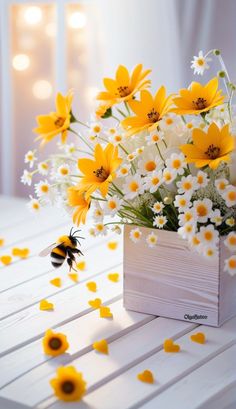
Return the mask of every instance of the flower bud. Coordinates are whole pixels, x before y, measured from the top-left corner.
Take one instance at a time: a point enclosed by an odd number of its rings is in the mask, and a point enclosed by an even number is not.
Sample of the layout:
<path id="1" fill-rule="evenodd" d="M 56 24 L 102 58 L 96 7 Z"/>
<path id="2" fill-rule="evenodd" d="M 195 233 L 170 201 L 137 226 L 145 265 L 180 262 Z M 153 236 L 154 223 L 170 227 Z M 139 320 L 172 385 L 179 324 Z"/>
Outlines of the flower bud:
<path id="1" fill-rule="evenodd" d="M 217 56 L 221 54 L 220 50 L 216 49 L 212 52 Z"/>
<path id="2" fill-rule="evenodd" d="M 164 203 L 168 205 L 172 203 L 173 199 L 171 196 L 166 196 L 163 201 L 164 201 Z"/>
<path id="3" fill-rule="evenodd" d="M 221 78 L 225 78 L 226 74 L 225 71 L 221 70 L 223 71 L 219 71 L 218 73 L 218 76 Z"/>

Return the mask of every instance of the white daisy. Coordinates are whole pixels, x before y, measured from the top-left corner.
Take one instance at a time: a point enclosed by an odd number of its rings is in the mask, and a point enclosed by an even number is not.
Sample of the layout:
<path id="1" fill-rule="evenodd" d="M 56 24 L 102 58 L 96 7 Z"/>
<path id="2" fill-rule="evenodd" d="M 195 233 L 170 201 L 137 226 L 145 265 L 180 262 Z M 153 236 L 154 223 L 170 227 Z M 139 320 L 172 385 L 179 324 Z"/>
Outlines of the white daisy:
<path id="1" fill-rule="evenodd" d="M 23 174 L 21 177 L 21 182 L 25 185 L 31 186 L 32 180 L 32 178 L 33 174 L 27 170 L 25 170 L 24 169 Z"/>
<path id="2" fill-rule="evenodd" d="M 162 229 L 165 225 L 167 223 L 167 219 L 166 216 L 155 216 L 153 223 L 153 226 L 157 226 L 155 227 Z"/>
<path id="3" fill-rule="evenodd" d="M 110 135 L 109 137 L 109 141 L 116 146 L 120 144 L 123 140 L 123 135 L 121 134 L 115 133 L 117 134 Z"/>
<path id="4" fill-rule="evenodd" d="M 136 242 L 140 241 L 142 234 L 141 230 L 138 228 L 134 228 L 136 229 L 132 229 L 130 232 L 130 235 L 129 236 L 131 240 L 135 243 L 138 243 Z"/>
<path id="5" fill-rule="evenodd" d="M 171 184 L 175 179 L 177 175 L 176 171 L 175 171 L 171 169 L 165 168 L 163 172 L 163 181 L 167 184 Z"/>
<path id="6" fill-rule="evenodd" d="M 99 202 L 97 200 L 95 203 L 95 208 L 93 212 L 93 218 L 97 221 L 101 221 L 102 223 L 104 216 L 104 211 L 101 206 Z"/>
<path id="7" fill-rule="evenodd" d="M 211 60 L 211 58 L 207 57 L 204 56 L 202 51 L 199 51 L 199 52 L 198 56 L 194 56 L 192 61 L 191 62 L 191 67 L 194 71 L 194 74 L 203 75 L 204 71 L 209 68 L 208 62 L 212 61 Z"/>
<path id="8" fill-rule="evenodd" d="M 93 123 L 90 126 L 90 130 L 91 134 L 98 135 L 101 133 L 102 129 L 103 128 L 101 123 L 97 122 Z"/>
<path id="9" fill-rule="evenodd" d="M 117 197 L 119 196 L 112 196 L 112 197 L 108 199 L 105 206 L 105 210 L 106 214 L 108 214 L 112 216 L 115 216 L 121 207 L 122 200 Z"/>
<path id="10" fill-rule="evenodd" d="M 199 233 L 199 237 L 202 244 L 212 245 L 216 245 L 218 243 L 219 239 L 219 233 L 214 227 L 211 223 L 210 225 L 201 227 Z"/>
<path id="11" fill-rule="evenodd" d="M 198 171 L 197 176 L 196 174 L 197 182 L 197 188 L 205 188 L 207 185 L 209 180 L 206 173 L 202 171 Z"/>
<path id="12" fill-rule="evenodd" d="M 228 185 L 229 185 L 229 181 L 226 179 L 224 178 L 220 178 L 215 180 L 215 184 L 216 188 L 221 195 L 225 190 Z"/>
<path id="13" fill-rule="evenodd" d="M 40 162 L 38 165 L 38 170 L 41 175 L 45 176 L 47 175 L 49 170 L 49 166 L 47 162 Z"/>
<path id="14" fill-rule="evenodd" d="M 138 147 L 135 151 L 135 152 L 137 156 L 141 155 L 144 151 L 144 146 L 140 146 L 142 147 Z"/>
<path id="15" fill-rule="evenodd" d="M 148 176 L 145 177 L 144 182 L 144 188 L 145 190 L 151 192 L 149 193 L 154 193 L 162 183 L 162 172 L 161 170 L 159 171 L 155 171 L 151 172 Z"/>
<path id="16" fill-rule="evenodd" d="M 180 226 L 183 226 L 185 223 L 190 222 L 194 224 L 197 223 L 197 214 L 196 209 L 192 208 L 190 209 L 186 209 L 185 212 L 178 215 L 179 223 Z"/>
<path id="17" fill-rule="evenodd" d="M 198 235 L 196 234 L 194 234 L 189 237 L 188 238 L 188 242 L 190 246 L 191 247 L 195 249 L 195 250 L 199 250 L 200 241 Z"/>
<path id="18" fill-rule="evenodd" d="M 122 165 L 117 172 L 117 177 L 124 177 L 128 175 L 130 170 L 131 166 L 130 164 L 122 164 Z"/>
<path id="19" fill-rule="evenodd" d="M 43 197 L 49 196 L 50 190 L 50 186 L 47 180 L 43 180 L 45 181 L 40 181 L 39 183 L 35 184 L 35 192 L 38 198 Z"/>
<path id="20" fill-rule="evenodd" d="M 203 223 L 207 222 L 208 219 L 212 217 L 212 202 L 210 199 L 206 198 L 202 199 L 204 200 L 197 200 L 193 202 L 193 206 L 196 211 L 197 215 L 197 221 L 201 223 Z"/>
<path id="21" fill-rule="evenodd" d="M 194 190 L 198 189 L 197 184 L 197 178 L 191 175 L 186 176 L 188 177 L 183 176 L 179 182 L 177 182 L 178 192 L 181 193 L 187 193 L 192 194 Z"/>
<path id="22" fill-rule="evenodd" d="M 102 222 L 98 222 L 100 223 L 95 224 L 94 228 L 94 232 L 95 236 L 102 235 L 102 236 L 106 235 L 108 230 L 107 226 L 105 226 Z"/>
<path id="23" fill-rule="evenodd" d="M 180 195 L 176 195 L 175 197 L 174 206 L 178 208 L 179 212 L 184 212 L 192 206 L 191 200 L 190 199 L 190 195 L 188 194 L 184 194 Z"/>
<path id="24" fill-rule="evenodd" d="M 164 133 L 161 131 L 152 131 L 150 134 L 145 137 L 146 141 L 147 141 L 147 145 L 152 145 L 159 142 L 160 141 L 164 139 Z"/>
<path id="25" fill-rule="evenodd" d="M 188 222 L 186 223 L 178 229 L 178 234 L 184 239 L 188 239 L 195 234 L 196 230 L 196 224 L 191 222 Z"/>
<path id="26" fill-rule="evenodd" d="M 130 162 L 132 162 L 135 158 L 136 160 L 137 154 L 136 152 L 135 152 L 131 153 L 130 152 L 127 156 L 127 160 Z"/>
<path id="27" fill-rule="evenodd" d="M 162 130 L 167 131 L 172 129 L 175 128 L 178 121 L 178 118 L 174 115 L 169 115 L 171 114 L 167 115 L 166 115 L 163 119 L 159 121 L 159 128 Z"/>
<path id="28" fill-rule="evenodd" d="M 64 163 L 57 169 L 57 174 L 60 178 L 64 179 L 68 178 L 68 177 L 70 174 L 70 168 L 68 164 Z"/>
<path id="29" fill-rule="evenodd" d="M 236 255 L 232 255 L 232 256 L 225 260 L 225 264 L 224 271 L 228 272 L 231 276 L 232 276 L 236 275 Z"/>
<path id="30" fill-rule="evenodd" d="M 161 213 L 164 208 L 164 204 L 162 202 L 158 201 L 156 201 L 153 205 L 152 209 L 155 214 Z"/>
<path id="31" fill-rule="evenodd" d="M 230 207 L 235 206 L 236 204 L 236 187 L 232 185 L 228 185 L 222 194 L 222 196 L 225 201 L 227 206 Z"/>
<path id="32" fill-rule="evenodd" d="M 219 209 L 214 209 L 216 210 L 212 211 L 212 214 L 210 218 L 210 221 L 216 225 L 217 226 L 221 225 L 223 221 L 223 217 L 222 217 Z"/>
<path id="33" fill-rule="evenodd" d="M 37 159 L 35 155 L 36 150 L 30 150 L 25 154 L 24 161 L 25 163 L 29 163 L 29 167 L 32 168 L 34 164 L 34 163 Z"/>
<path id="34" fill-rule="evenodd" d="M 158 240 L 158 236 L 153 232 L 152 232 L 146 237 L 146 241 L 149 247 L 152 248 L 156 246 Z"/>
<path id="35" fill-rule="evenodd" d="M 149 174 L 149 173 L 154 171 L 157 170 L 159 164 L 159 160 L 155 154 L 148 153 L 150 154 L 144 156 L 146 157 L 138 161 L 138 172 L 143 175 Z"/>
<path id="36" fill-rule="evenodd" d="M 69 156 L 69 154 L 73 154 L 76 150 L 75 144 L 73 143 L 69 143 L 71 144 L 66 144 L 65 143 L 64 148 L 65 154 L 66 152 Z"/>
<path id="37" fill-rule="evenodd" d="M 127 199 L 132 199 L 140 194 L 142 194 L 144 191 L 143 181 L 140 175 L 136 174 L 137 175 L 129 176 L 127 177 L 123 188 L 126 200 Z"/>
<path id="38" fill-rule="evenodd" d="M 30 200 L 27 204 L 27 206 L 30 210 L 30 211 L 34 212 L 38 212 L 39 211 L 41 207 L 39 202 L 38 199 L 33 198 L 30 194 Z"/>
<path id="39" fill-rule="evenodd" d="M 225 221 L 226 225 L 231 226 L 229 227 L 233 227 L 236 223 L 236 219 L 235 221 L 234 217 L 229 217 L 231 218 L 227 218 Z"/>
<path id="40" fill-rule="evenodd" d="M 182 175 L 184 174 L 184 170 L 187 166 L 185 159 L 185 157 L 182 153 L 178 154 L 176 153 L 172 153 L 170 157 L 171 158 L 166 159 L 166 165 L 169 169 L 173 169 L 177 174 Z"/>
<path id="41" fill-rule="evenodd" d="M 227 237 L 224 241 L 225 246 L 231 251 L 234 252 L 236 252 L 236 232 L 230 232 L 227 236 Z"/>
<path id="42" fill-rule="evenodd" d="M 214 259 L 219 256 L 217 255 L 219 254 L 218 249 L 214 246 L 205 246 L 201 247 L 200 251 L 203 255 L 209 259 Z"/>
<path id="43" fill-rule="evenodd" d="M 110 127 L 110 129 L 109 127 L 105 133 L 110 136 L 111 135 L 117 134 L 118 132 L 117 128 L 113 127 Z"/>

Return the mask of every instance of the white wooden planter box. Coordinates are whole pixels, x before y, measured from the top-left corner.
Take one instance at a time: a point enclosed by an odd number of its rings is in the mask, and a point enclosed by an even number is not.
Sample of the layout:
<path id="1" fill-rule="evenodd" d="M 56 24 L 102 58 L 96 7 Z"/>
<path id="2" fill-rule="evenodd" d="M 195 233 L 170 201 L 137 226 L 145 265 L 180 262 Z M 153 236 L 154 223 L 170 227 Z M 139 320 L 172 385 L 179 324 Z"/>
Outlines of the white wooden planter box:
<path id="1" fill-rule="evenodd" d="M 231 255 L 223 243 L 224 238 L 220 238 L 219 249 L 219 258 L 213 261 L 207 259 L 188 247 L 187 241 L 183 240 L 178 234 L 174 232 L 155 230 L 158 236 L 158 244 L 153 248 L 148 247 L 145 240 L 147 235 L 153 230 L 148 228 L 139 228 L 142 232 L 142 238 L 138 243 L 134 243 L 129 237 L 130 231 L 135 226 L 125 226 L 124 233 L 124 306 L 128 309 L 145 313 L 215 326 L 219 326 L 224 322 L 236 314 L 236 278 L 224 271 L 224 260 Z"/>

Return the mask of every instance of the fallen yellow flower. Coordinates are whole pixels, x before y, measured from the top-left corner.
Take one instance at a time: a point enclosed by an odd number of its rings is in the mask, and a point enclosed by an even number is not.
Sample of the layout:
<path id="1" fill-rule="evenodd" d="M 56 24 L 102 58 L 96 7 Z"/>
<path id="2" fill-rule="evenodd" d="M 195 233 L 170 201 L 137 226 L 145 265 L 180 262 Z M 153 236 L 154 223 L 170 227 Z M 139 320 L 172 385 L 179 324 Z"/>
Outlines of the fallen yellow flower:
<path id="1" fill-rule="evenodd" d="M 69 366 L 65 367 L 59 367 L 57 370 L 57 377 L 50 380 L 51 385 L 54 390 L 55 395 L 60 399 L 64 401 L 78 401 L 82 398 L 86 391 L 86 382 L 84 381 L 82 373 L 78 372 L 73 366 Z"/>
<path id="2" fill-rule="evenodd" d="M 57 356 L 63 354 L 69 347 L 69 343 L 67 342 L 67 338 L 64 334 L 60 333 L 55 333 L 50 329 L 48 330 L 47 330 L 44 337 L 42 341 L 44 353 L 51 356 Z"/>
<path id="3" fill-rule="evenodd" d="M 99 352 L 104 354 L 108 354 L 109 353 L 108 344 L 106 340 L 104 338 L 103 340 L 97 341 L 93 343 L 93 349 Z"/>

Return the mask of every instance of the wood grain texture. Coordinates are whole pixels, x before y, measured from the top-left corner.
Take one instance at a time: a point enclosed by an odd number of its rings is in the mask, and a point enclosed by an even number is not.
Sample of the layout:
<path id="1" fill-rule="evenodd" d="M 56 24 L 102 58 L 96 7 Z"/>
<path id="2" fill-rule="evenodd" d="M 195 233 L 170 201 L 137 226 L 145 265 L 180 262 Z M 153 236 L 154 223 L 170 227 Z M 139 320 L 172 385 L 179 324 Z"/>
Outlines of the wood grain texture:
<path id="1" fill-rule="evenodd" d="M 188 248 L 187 241 L 183 240 L 177 233 L 166 231 L 154 231 L 158 236 L 157 246 L 153 248 L 146 246 L 145 237 L 153 230 L 148 228 L 141 228 L 142 238 L 138 243 L 134 243 L 129 237 L 132 226 L 125 226 L 124 233 L 124 307 L 138 311 L 163 316 L 216 326 L 221 325 L 225 320 L 230 318 L 236 314 L 236 277 L 229 277 L 223 270 L 225 249 L 221 240 L 220 247 L 221 259 L 209 260 Z M 223 302 L 219 304 L 220 292 Z M 220 308 L 222 308 L 222 313 L 220 316 Z"/>

